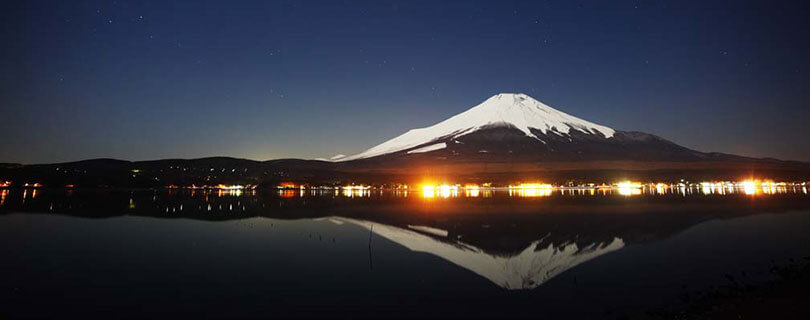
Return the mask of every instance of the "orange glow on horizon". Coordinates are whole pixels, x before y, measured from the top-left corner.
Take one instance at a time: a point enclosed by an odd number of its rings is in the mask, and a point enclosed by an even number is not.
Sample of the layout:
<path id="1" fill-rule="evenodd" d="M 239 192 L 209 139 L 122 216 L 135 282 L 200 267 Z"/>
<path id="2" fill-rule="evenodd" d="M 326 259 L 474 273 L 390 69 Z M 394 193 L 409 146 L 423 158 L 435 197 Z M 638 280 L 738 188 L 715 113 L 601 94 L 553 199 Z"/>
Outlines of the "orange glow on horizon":
<path id="1" fill-rule="evenodd" d="M 279 188 L 292 189 L 297 188 L 297 186 L 295 183 L 291 182 L 282 182 L 279 184 Z"/>

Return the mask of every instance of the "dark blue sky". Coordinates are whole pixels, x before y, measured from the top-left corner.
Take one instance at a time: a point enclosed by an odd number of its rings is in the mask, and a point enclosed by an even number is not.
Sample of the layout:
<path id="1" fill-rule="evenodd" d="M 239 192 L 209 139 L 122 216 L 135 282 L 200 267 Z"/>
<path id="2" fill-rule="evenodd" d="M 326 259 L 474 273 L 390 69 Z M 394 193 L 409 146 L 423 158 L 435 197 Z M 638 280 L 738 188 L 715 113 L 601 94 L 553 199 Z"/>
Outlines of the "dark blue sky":
<path id="1" fill-rule="evenodd" d="M 356 153 L 410 129 L 433 124 L 470 107 L 499 92 L 522 92 L 567 113 L 617 129 L 651 132 L 697 150 L 810 161 L 810 6 L 807 1 L 525 1 L 458 1 L 330 1 L 326 2 L 198 1 L 3 1 L 0 5 L 0 69 L 0 162 L 42 163 L 108 157 L 134 160 L 224 155 L 261 160 L 286 157 L 311 158 Z"/>

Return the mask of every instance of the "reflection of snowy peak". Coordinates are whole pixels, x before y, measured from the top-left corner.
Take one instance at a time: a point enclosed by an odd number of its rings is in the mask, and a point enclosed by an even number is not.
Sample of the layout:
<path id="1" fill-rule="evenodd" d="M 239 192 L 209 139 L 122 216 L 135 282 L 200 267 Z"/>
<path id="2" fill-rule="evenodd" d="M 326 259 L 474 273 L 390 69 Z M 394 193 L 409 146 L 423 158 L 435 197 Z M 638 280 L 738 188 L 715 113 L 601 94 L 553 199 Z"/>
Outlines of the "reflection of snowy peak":
<path id="1" fill-rule="evenodd" d="M 612 137 L 615 132 L 613 129 L 583 120 L 550 107 L 524 94 L 515 94 L 506 93 L 493 96 L 482 103 L 466 111 L 430 127 L 412 130 L 356 155 L 336 159 L 333 161 L 344 161 L 367 158 L 408 150 L 417 147 L 442 139 L 455 138 L 475 132 L 481 129 L 501 127 L 513 128 L 519 130 L 528 137 L 539 139 L 532 131 L 536 130 L 544 134 L 553 133 L 561 136 L 568 135 L 571 130 L 575 130 L 585 134 L 606 138 Z M 422 150 L 416 152 L 424 152 L 440 149 L 438 143 L 430 150 Z"/>
<path id="2" fill-rule="evenodd" d="M 574 242 L 557 247 L 550 244 L 546 246 L 541 246 L 541 241 L 536 241 L 515 256 L 502 256 L 489 254 L 479 248 L 460 242 L 444 242 L 427 235 L 415 231 L 392 226 L 365 221 L 339 217 L 329 219 L 334 222 L 346 222 L 358 225 L 372 230 L 376 234 L 408 248 L 413 251 L 430 253 L 476 273 L 488 279 L 497 285 L 507 289 L 531 289 L 536 287 L 565 271 L 579 264 L 609 252 L 617 250 L 624 246 L 623 239 L 615 238 L 609 243 L 595 243 L 580 249 Z"/>

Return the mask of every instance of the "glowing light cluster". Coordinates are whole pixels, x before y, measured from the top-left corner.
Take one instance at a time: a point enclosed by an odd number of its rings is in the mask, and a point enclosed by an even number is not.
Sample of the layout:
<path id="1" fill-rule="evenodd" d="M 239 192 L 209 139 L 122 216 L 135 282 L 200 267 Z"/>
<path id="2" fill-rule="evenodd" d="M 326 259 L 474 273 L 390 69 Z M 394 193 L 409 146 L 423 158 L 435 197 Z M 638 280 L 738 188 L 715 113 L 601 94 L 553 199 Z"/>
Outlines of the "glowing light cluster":
<path id="1" fill-rule="evenodd" d="M 470 197 L 479 197 L 480 193 L 480 188 L 478 185 L 474 184 L 467 184 L 464 186 L 465 196 Z"/>
<path id="2" fill-rule="evenodd" d="M 561 195 L 580 195 L 613 194 L 632 196 L 645 194 L 656 195 L 678 194 L 685 196 L 691 194 L 718 195 L 730 195 L 736 193 L 754 195 L 765 195 L 794 192 L 807 192 L 806 182 L 775 182 L 771 180 L 719 181 L 692 182 L 681 179 L 680 182 L 636 182 L 628 180 L 610 183 L 569 183 L 565 185 L 555 185 L 536 182 L 494 186 L 490 183 L 471 183 L 463 184 L 439 183 L 429 180 L 417 185 L 411 185 L 396 183 L 377 185 L 311 185 L 292 182 L 283 182 L 276 187 L 280 190 L 300 190 L 300 196 L 326 192 L 334 192 L 334 196 L 361 197 L 371 196 L 372 193 L 392 191 L 396 197 L 408 196 L 408 190 L 415 191 L 411 194 L 425 198 L 476 197 L 492 197 L 494 191 L 507 190 L 510 196 L 531 197 L 550 196 L 559 190 Z M 294 194 L 278 192 L 286 198 Z M 204 189 L 220 187 L 203 186 Z"/>
<path id="3" fill-rule="evenodd" d="M 525 184 L 514 185 L 516 186 L 511 185 L 508 187 L 510 196 L 515 195 L 521 197 L 543 197 L 551 195 L 554 187 L 550 184 L 536 183 L 523 183 Z"/>
<path id="4" fill-rule="evenodd" d="M 742 183 L 745 194 L 752 195 L 756 193 L 756 183 L 755 181 L 747 180 Z"/>
<path id="5" fill-rule="evenodd" d="M 624 181 L 616 184 L 619 194 L 624 196 L 639 195 L 642 193 L 642 189 L 643 185 L 637 182 Z"/>
<path id="6" fill-rule="evenodd" d="M 348 197 L 359 197 L 370 196 L 370 192 L 371 186 L 357 185 L 350 185 L 341 187 L 343 196 Z"/>
<path id="7" fill-rule="evenodd" d="M 351 185 L 347 186 L 343 186 L 342 189 L 345 190 L 366 190 L 371 189 L 371 186 L 357 185 Z"/>
<path id="8" fill-rule="evenodd" d="M 432 198 L 441 197 L 441 198 L 458 197 L 459 185 L 453 185 L 444 184 L 440 185 L 422 185 L 422 198 Z"/>
<path id="9" fill-rule="evenodd" d="M 296 195 L 296 191 L 291 189 L 282 189 L 278 191 L 280 197 L 283 198 L 294 198 Z"/>
<path id="10" fill-rule="evenodd" d="M 520 184 L 515 186 L 511 185 L 507 188 L 512 189 L 553 189 L 553 187 L 551 184 L 533 183 L 523 183 L 525 184 Z"/>
<path id="11" fill-rule="evenodd" d="M 665 194 L 669 188 L 669 185 L 662 183 L 658 183 L 655 185 L 655 189 L 658 194 Z"/>
<path id="12" fill-rule="evenodd" d="M 280 189 L 294 189 L 299 188 L 297 187 L 299 186 L 292 182 L 281 182 L 278 187 Z"/>
<path id="13" fill-rule="evenodd" d="M 217 196 L 221 197 L 226 195 L 235 196 L 241 196 L 243 191 L 243 188 L 229 188 L 231 189 L 225 188 L 226 189 L 221 188 L 217 190 Z"/>
<path id="14" fill-rule="evenodd" d="M 214 187 L 215 189 L 228 190 L 240 190 L 245 189 L 245 186 L 241 185 L 229 185 L 219 184 Z"/>

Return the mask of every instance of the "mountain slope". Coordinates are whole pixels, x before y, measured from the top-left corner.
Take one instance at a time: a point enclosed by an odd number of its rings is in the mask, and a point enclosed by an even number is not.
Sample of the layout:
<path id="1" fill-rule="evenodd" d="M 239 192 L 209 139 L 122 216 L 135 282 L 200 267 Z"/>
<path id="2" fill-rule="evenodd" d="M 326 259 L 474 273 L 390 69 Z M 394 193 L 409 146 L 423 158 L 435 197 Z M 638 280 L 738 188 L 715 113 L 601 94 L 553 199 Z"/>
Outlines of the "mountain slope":
<path id="1" fill-rule="evenodd" d="M 466 111 L 430 127 L 411 130 L 401 135 L 358 154 L 337 159 L 336 161 L 346 161 L 369 158 L 411 149 L 439 140 L 458 138 L 487 128 L 512 128 L 519 131 L 524 135 L 545 144 L 545 140 L 541 136 L 551 134 L 562 136 L 575 132 L 606 138 L 612 137 L 616 133 L 613 129 L 572 116 L 548 106 L 524 94 L 503 93 L 493 96 L 482 103 Z M 437 147 L 432 150 L 442 149 Z"/>
<path id="2" fill-rule="evenodd" d="M 531 162 L 628 160 L 633 161 L 704 161 L 751 160 L 744 157 L 714 153 L 705 153 L 689 149 L 657 136 L 641 132 L 616 130 L 578 118 L 548 106 L 524 94 L 499 94 L 468 110 L 430 127 L 412 130 L 356 155 L 334 159 L 338 162 L 359 161 L 365 162 L 428 159 L 453 160 L 466 162 L 475 161 L 527 161 Z"/>

